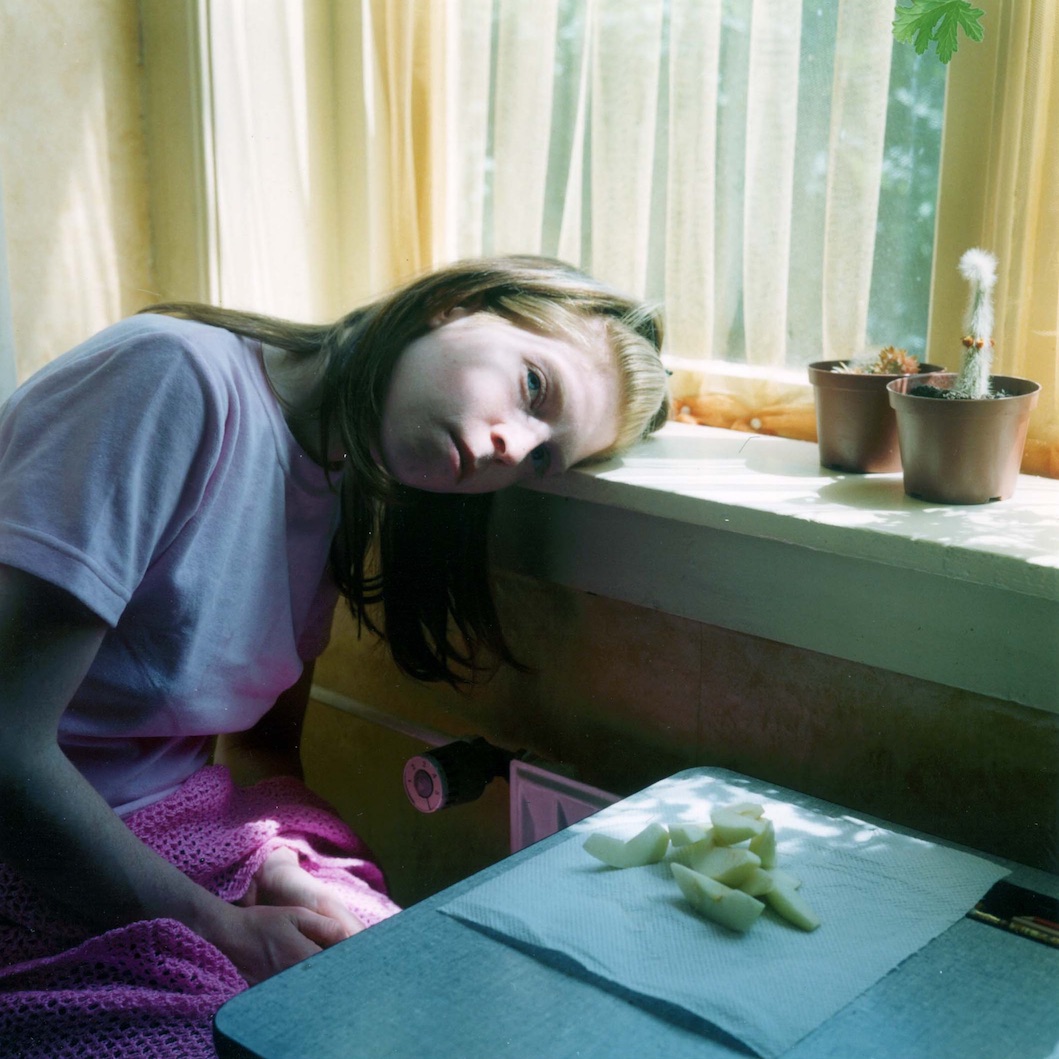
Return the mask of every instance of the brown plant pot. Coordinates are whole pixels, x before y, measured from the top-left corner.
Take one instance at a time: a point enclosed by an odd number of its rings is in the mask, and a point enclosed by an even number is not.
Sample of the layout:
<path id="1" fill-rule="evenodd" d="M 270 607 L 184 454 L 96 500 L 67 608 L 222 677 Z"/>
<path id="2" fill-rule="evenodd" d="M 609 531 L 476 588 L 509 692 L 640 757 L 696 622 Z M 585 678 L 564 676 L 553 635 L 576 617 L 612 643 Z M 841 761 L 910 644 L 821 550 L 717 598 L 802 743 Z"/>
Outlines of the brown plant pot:
<path id="1" fill-rule="evenodd" d="M 807 369 L 814 389 L 818 442 L 821 465 L 830 469 L 858 473 L 894 472 L 902 469 L 895 414 L 888 399 L 887 386 L 892 381 L 908 377 L 894 374 L 863 374 L 842 372 L 833 370 L 849 362 L 843 360 L 813 362 Z M 919 373 L 941 371 L 938 365 L 922 365 Z"/>
<path id="2" fill-rule="evenodd" d="M 958 376 L 954 373 L 941 373 L 926 377 L 908 376 L 890 383 L 887 388 L 890 401 L 896 414 L 906 494 L 919 499 L 946 504 L 980 504 L 1009 498 L 1014 493 L 1026 439 L 1030 416 L 1039 396 L 1040 384 L 1017 377 L 991 376 L 991 387 L 1010 396 L 981 399 L 952 399 L 911 395 L 907 391 L 920 383 L 949 390 Z"/>

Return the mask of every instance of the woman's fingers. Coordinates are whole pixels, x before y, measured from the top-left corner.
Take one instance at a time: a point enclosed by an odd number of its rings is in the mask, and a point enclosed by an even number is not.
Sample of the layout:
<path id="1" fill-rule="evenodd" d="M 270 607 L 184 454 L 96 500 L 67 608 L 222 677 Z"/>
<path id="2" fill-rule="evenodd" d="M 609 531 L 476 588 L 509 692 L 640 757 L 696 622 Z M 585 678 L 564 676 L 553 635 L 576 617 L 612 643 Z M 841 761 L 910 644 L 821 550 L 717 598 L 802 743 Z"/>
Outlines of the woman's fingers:
<path id="1" fill-rule="evenodd" d="M 318 878 L 302 867 L 296 852 L 282 847 L 273 853 L 255 875 L 251 888 L 242 903 L 302 908 L 333 920 L 342 930 L 342 937 L 349 937 L 363 929 L 365 925 L 346 908 L 344 904 L 334 893 L 328 881 Z"/>
<path id="2" fill-rule="evenodd" d="M 304 936 L 322 949 L 327 948 L 346 938 L 349 934 L 343 924 L 331 917 L 299 907 L 293 907 L 285 910 L 290 914 L 292 922 Z"/>
<path id="3" fill-rule="evenodd" d="M 365 924 L 349 911 L 341 901 L 329 894 L 319 895 L 315 905 L 315 911 L 337 922 L 343 930 L 345 937 L 350 937 L 364 929 Z"/>

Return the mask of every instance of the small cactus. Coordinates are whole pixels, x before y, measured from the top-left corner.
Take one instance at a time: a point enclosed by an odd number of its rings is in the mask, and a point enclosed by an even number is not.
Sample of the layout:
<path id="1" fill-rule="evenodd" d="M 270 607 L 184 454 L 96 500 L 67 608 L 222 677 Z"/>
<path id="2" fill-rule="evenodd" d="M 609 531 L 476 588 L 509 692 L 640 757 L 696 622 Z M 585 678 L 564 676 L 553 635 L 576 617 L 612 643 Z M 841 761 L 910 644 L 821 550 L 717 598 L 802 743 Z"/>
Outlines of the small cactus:
<path id="1" fill-rule="evenodd" d="M 993 295 L 997 277 L 997 258 L 989 252 L 979 249 L 970 249 L 963 254 L 959 263 L 960 272 L 970 285 L 970 295 L 965 321 L 964 353 L 961 368 L 951 391 L 955 398 L 982 398 L 990 396 L 990 379 L 992 364 L 994 316 Z"/>
<path id="2" fill-rule="evenodd" d="M 833 370 L 844 373 L 861 374 L 905 375 L 918 373 L 920 365 L 918 359 L 903 349 L 888 345 L 870 359 L 852 361 L 837 367 Z"/>
<path id="3" fill-rule="evenodd" d="M 892 374 L 901 375 L 916 374 L 919 370 L 919 361 L 914 355 L 910 355 L 906 350 L 888 346 L 881 350 L 876 361 L 877 366 L 866 369 L 871 373 L 878 374 Z"/>

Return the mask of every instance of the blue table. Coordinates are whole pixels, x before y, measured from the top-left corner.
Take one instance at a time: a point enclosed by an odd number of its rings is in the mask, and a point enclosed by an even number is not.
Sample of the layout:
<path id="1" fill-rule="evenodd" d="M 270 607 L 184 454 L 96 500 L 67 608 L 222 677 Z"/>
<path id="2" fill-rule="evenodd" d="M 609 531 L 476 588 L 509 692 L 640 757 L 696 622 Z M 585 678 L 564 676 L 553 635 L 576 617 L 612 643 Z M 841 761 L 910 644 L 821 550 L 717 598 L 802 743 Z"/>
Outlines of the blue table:
<path id="1" fill-rule="evenodd" d="M 231 999 L 215 1017 L 215 1038 L 220 1059 L 328 1059 L 433 1057 L 442 1059 L 735 1059 L 752 1053 L 719 1032 L 707 1036 L 699 1023 L 663 1016 L 498 941 L 438 911 L 456 896 L 542 852 L 566 837 L 560 833 Z M 965 918 L 929 943 L 788 1051 L 783 1059 L 1059 1059 L 1059 950 Z M 1012 882 L 1059 898 L 1059 876 L 1012 864 Z M 872 821 L 899 831 L 913 833 L 882 821 Z"/>

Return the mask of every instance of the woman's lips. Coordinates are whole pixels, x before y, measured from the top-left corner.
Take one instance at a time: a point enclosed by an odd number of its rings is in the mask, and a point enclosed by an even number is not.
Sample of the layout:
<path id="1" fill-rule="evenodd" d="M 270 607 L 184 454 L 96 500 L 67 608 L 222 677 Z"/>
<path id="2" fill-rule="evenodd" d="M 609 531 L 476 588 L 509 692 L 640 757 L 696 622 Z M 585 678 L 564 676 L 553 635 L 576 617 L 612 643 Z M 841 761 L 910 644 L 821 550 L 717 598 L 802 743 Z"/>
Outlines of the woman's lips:
<path id="1" fill-rule="evenodd" d="M 458 483 L 462 483 L 475 472 L 475 459 L 465 442 L 458 435 L 453 434 L 452 439 L 456 457 L 456 478 Z"/>

